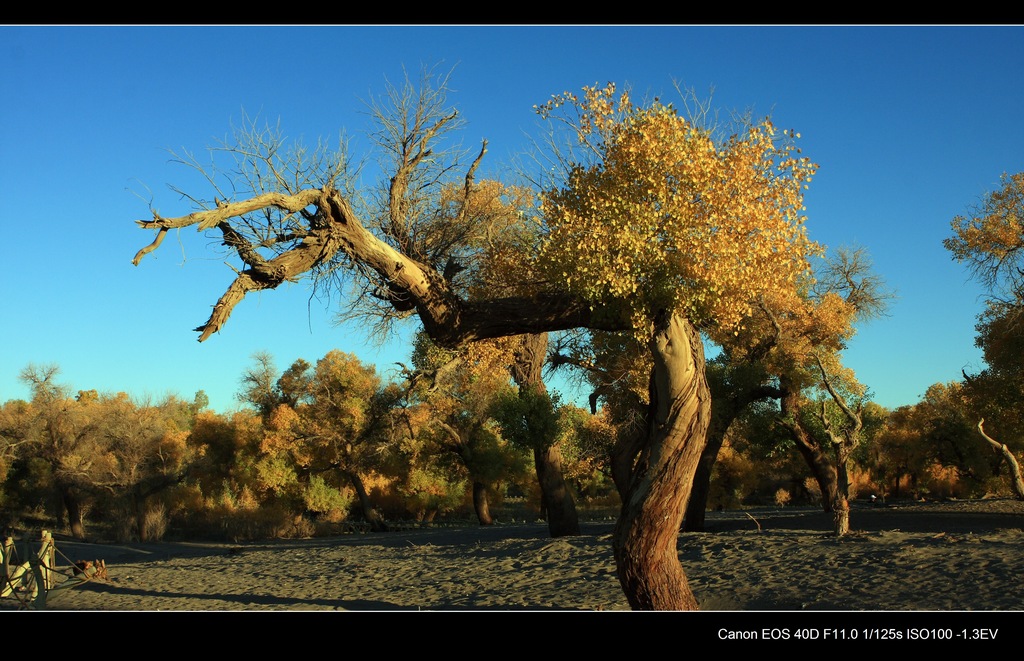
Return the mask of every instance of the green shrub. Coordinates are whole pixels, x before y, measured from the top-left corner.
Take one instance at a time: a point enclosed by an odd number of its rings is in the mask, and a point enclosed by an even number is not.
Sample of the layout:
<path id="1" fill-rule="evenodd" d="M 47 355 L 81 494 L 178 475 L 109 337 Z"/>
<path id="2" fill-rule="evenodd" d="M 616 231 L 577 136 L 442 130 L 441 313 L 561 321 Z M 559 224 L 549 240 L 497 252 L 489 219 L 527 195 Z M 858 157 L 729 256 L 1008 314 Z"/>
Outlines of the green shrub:
<path id="1" fill-rule="evenodd" d="M 314 476 L 309 481 L 302 495 L 304 504 L 307 510 L 317 515 L 321 519 L 332 522 L 338 522 L 343 521 L 354 502 L 354 495 L 348 490 L 342 490 L 326 483 L 322 477 Z"/>

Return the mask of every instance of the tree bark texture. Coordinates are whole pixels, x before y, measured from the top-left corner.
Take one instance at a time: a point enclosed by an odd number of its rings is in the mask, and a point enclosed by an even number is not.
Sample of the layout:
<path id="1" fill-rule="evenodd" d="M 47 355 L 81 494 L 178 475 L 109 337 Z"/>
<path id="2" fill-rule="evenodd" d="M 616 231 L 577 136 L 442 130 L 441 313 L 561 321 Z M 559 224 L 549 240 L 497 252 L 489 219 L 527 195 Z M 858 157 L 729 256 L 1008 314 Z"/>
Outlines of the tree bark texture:
<path id="1" fill-rule="evenodd" d="M 847 497 L 840 495 L 835 504 L 833 510 L 834 533 L 836 537 L 841 537 L 849 533 L 850 529 L 850 510 L 849 501 Z"/>
<path id="2" fill-rule="evenodd" d="M 697 329 L 683 316 L 662 314 L 655 320 L 651 344 L 654 360 L 647 439 L 636 462 L 614 535 L 614 550 L 619 580 L 632 608 L 636 610 L 696 610 L 698 606 L 678 558 L 678 534 L 710 422 L 710 395 L 706 378 L 703 344 Z"/>
<path id="3" fill-rule="evenodd" d="M 836 462 L 836 497 L 833 505 L 834 531 L 836 536 L 842 536 L 848 533 L 850 529 L 850 524 L 849 520 L 850 512 L 849 498 L 850 494 L 849 467 L 849 459 L 845 456 L 847 453 L 845 448 L 839 448 L 840 457 Z"/>

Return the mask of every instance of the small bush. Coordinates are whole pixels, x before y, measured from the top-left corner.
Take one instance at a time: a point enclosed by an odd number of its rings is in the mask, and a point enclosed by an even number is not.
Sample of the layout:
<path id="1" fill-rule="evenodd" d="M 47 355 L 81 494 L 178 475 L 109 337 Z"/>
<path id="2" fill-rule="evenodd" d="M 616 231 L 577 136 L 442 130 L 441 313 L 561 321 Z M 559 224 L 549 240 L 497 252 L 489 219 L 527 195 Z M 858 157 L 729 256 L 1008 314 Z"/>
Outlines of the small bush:
<path id="1" fill-rule="evenodd" d="M 822 494 L 817 480 L 812 477 L 809 477 L 804 480 L 804 488 L 817 505 L 822 502 Z"/>
<path id="2" fill-rule="evenodd" d="M 327 484 L 321 476 L 313 476 L 303 493 L 303 500 L 307 510 L 316 514 L 324 521 L 336 523 L 344 520 L 355 499 L 354 494 L 348 489 L 342 490 Z"/>
<path id="3" fill-rule="evenodd" d="M 148 507 L 143 519 L 143 526 L 144 538 L 148 541 L 154 542 L 163 540 L 166 534 L 168 527 L 168 519 L 166 507 L 162 503 Z"/>

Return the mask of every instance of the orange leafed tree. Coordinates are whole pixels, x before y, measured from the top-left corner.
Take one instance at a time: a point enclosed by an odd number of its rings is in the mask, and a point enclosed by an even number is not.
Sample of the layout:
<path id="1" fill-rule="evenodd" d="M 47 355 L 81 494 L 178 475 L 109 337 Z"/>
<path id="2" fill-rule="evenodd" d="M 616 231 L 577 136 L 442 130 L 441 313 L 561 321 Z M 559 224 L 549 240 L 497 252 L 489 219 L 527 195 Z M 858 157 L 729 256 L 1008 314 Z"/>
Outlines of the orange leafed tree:
<path id="1" fill-rule="evenodd" d="M 749 127 L 746 133 L 719 141 L 659 101 L 640 107 L 612 86 L 585 89 L 582 98 L 566 92 L 539 109 L 543 116 L 554 116 L 576 129 L 580 143 L 595 150 L 595 163 L 571 165 L 564 185 L 542 192 L 541 213 L 550 230 L 540 258 L 554 280 L 560 275 L 569 291 L 588 301 L 603 301 L 629 322 L 633 334 L 647 342 L 653 358 L 646 437 L 634 460 L 615 536 L 615 553 L 620 581 L 633 608 L 692 609 L 698 607 L 676 556 L 678 532 L 711 417 L 701 331 L 717 342 L 738 333 L 762 296 L 793 290 L 809 268 L 808 258 L 819 250 L 805 235 L 802 191 L 816 167 L 798 153 L 768 121 Z"/>
<path id="2" fill-rule="evenodd" d="M 953 235 L 944 241 L 944 245 L 952 254 L 955 260 L 967 264 L 972 272 L 993 295 L 1005 300 L 1011 297 L 1018 303 L 1024 298 L 1024 229 L 1024 172 L 1011 175 L 1005 174 L 1001 177 L 1001 188 L 987 195 L 979 206 L 969 214 L 956 216 L 951 223 Z"/>
<path id="3" fill-rule="evenodd" d="M 454 172 L 451 162 L 442 165 L 433 142 L 458 119 L 436 88 L 426 88 L 382 134 L 381 146 L 396 157 L 379 213 L 360 213 L 350 192 L 337 181 L 338 168 L 324 168 L 328 178 L 315 186 L 253 190 L 248 200 L 220 200 L 188 215 L 140 221 L 140 226 L 159 232 L 186 226 L 218 230 L 245 265 L 200 330 L 202 340 L 223 326 L 234 305 L 249 291 L 271 288 L 312 271 L 316 277 L 346 269 L 397 312 L 416 314 L 428 335 L 440 346 L 452 347 L 483 339 L 582 328 L 633 333 L 647 344 L 653 365 L 647 432 L 636 454 L 614 540 L 618 576 L 632 608 L 692 610 L 698 607 L 677 556 L 676 541 L 693 474 L 705 440 L 710 404 L 704 369 L 702 332 L 713 338 L 738 332 L 760 294 L 795 287 L 817 247 L 805 235 L 801 192 L 816 168 L 791 146 L 795 135 L 779 133 L 767 120 L 727 139 L 716 139 L 659 102 L 637 105 L 611 87 L 585 89 L 582 98 L 564 93 L 538 109 L 543 116 L 570 127 L 587 157 L 569 162 L 563 181 L 540 192 L 537 241 L 520 256 L 542 278 L 469 296 L 452 264 L 466 257 L 438 243 L 432 253 L 422 242 L 443 214 L 426 212 L 430 206 L 423 196 L 440 174 Z M 242 230 L 270 218 L 282 230 L 265 234 L 276 252 L 263 255 L 263 245 Z M 485 152 L 483 148 L 465 171 L 461 205 L 466 206 L 476 185 L 472 175 Z"/>
<path id="4" fill-rule="evenodd" d="M 955 217 L 952 222 L 953 235 L 943 242 L 956 261 L 966 264 L 975 278 L 988 290 L 989 298 L 976 326 L 978 333 L 975 344 L 983 350 L 987 368 L 966 380 L 969 390 L 990 426 L 987 432 L 980 420 L 977 425 L 978 434 L 1003 456 L 1009 468 L 1013 490 L 1018 499 L 1024 500 L 1024 476 L 1012 449 L 1022 447 L 1021 422 L 1024 417 L 1024 397 L 1019 384 L 1023 372 L 1024 322 L 1024 172 L 1001 176 L 1001 187 L 990 193 L 968 214 Z M 996 434 L 1000 441 L 989 435 Z"/>
<path id="5" fill-rule="evenodd" d="M 746 134 L 719 141 L 677 113 L 671 105 L 637 106 L 611 85 L 602 89 L 587 88 L 582 99 L 569 93 L 558 96 L 539 110 L 547 117 L 568 105 L 581 140 L 596 146 L 600 159 L 593 165 L 574 164 L 563 186 L 542 193 L 541 213 L 550 230 L 541 257 L 552 276 L 560 276 L 569 290 L 586 299 L 619 302 L 638 334 L 645 335 L 654 309 L 663 309 L 682 314 L 716 339 L 735 332 L 750 313 L 761 293 L 792 290 L 798 277 L 809 269 L 807 258 L 818 250 L 804 233 L 802 191 L 816 167 L 783 140 L 770 121 L 749 127 Z"/>

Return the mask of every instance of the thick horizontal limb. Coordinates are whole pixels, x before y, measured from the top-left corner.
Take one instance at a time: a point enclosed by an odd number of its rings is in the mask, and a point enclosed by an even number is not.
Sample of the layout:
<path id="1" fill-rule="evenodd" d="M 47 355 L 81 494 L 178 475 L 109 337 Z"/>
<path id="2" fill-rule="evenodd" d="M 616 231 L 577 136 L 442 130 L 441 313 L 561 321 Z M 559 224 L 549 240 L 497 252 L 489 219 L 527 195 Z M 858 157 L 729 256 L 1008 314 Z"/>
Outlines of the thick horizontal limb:
<path id="1" fill-rule="evenodd" d="M 259 210 L 271 207 L 294 213 L 309 206 L 318 204 L 326 192 L 319 189 L 306 189 L 294 195 L 287 195 L 276 193 L 267 193 L 242 201 L 230 203 L 221 203 L 215 208 L 196 212 L 183 216 L 172 218 L 164 218 L 155 214 L 153 220 L 139 220 L 135 222 L 143 229 L 172 229 L 197 225 L 197 229 L 201 231 L 217 226 L 221 222 Z"/>
<path id="2" fill-rule="evenodd" d="M 377 273 L 393 292 L 405 294 L 404 298 L 412 303 L 432 339 L 441 346 L 453 347 L 477 340 L 582 327 L 604 330 L 623 330 L 629 327 L 628 320 L 617 314 L 608 314 L 594 309 L 585 301 L 565 294 L 543 293 L 523 297 L 465 301 L 458 296 L 441 274 L 418 260 L 401 252 L 369 231 L 359 220 L 347 199 L 337 190 L 310 189 L 291 196 L 269 194 L 176 218 L 137 221 L 141 227 L 160 230 L 195 225 L 202 229 L 220 226 L 227 241 L 243 258 L 249 268 L 241 272 L 216 304 L 208 321 L 196 329 L 202 342 L 223 327 L 235 306 L 250 291 L 272 289 L 286 281 L 296 281 L 319 265 L 326 263 L 341 251 L 351 260 Z M 319 222 L 293 247 L 270 260 L 257 259 L 250 246 L 229 228 L 229 219 L 263 209 L 269 206 L 294 212 L 309 206 L 317 206 Z M 141 255 L 156 248 L 151 244 Z"/>

